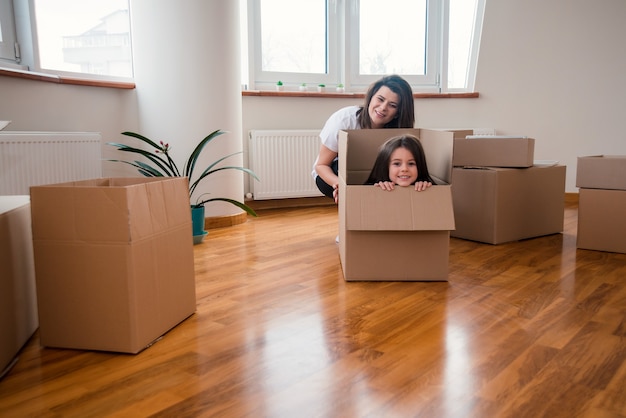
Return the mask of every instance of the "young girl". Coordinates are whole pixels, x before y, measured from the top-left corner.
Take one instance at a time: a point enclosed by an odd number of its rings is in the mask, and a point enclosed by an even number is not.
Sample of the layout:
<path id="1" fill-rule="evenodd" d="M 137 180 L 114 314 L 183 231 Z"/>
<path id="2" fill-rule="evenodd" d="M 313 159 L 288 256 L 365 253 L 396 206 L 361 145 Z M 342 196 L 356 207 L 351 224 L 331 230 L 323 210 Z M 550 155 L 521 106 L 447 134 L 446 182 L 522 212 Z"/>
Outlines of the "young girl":
<path id="1" fill-rule="evenodd" d="M 320 134 L 321 144 L 319 154 L 313 166 L 312 174 L 318 188 L 323 194 L 337 201 L 338 181 L 338 166 L 337 162 L 338 150 L 338 134 L 340 130 L 364 129 L 401 128 L 413 128 L 415 120 L 414 109 L 414 100 L 411 87 L 408 82 L 398 75 L 389 75 L 382 78 L 372 84 L 367 91 L 364 104 L 360 106 L 348 106 L 337 111 L 329 118 Z"/>
<path id="2" fill-rule="evenodd" d="M 373 184 L 376 186 L 389 191 L 393 190 L 395 185 L 404 187 L 413 185 L 416 191 L 422 191 L 435 184 L 429 174 L 423 148 L 420 142 L 415 136 L 407 134 L 391 138 L 384 143 L 381 147 L 369 177 L 365 184 Z"/>

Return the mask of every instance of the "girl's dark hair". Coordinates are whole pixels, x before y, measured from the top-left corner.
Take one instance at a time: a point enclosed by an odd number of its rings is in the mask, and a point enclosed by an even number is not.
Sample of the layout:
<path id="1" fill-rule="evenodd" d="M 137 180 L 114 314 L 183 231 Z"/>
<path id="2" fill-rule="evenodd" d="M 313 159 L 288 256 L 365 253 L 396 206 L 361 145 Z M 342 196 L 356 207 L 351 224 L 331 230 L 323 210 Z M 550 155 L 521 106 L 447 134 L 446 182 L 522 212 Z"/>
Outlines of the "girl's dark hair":
<path id="1" fill-rule="evenodd" d="M 400 76 L 396 75 L 390 75 L 382 78 L 370 85 L 366 94 L 364 105 L 358 110 L 357 115 L 359 123 L 362 128 L 368 129 L 372 127 L 371 119 L 367 110 L 372 99 L 381 87 L 386 86 L 393 92 L 399 96 L 399 102 L 396 117 L 391 121 L 385 125 L 385 128 L 413 128 L 415 123 L 414 101 L 413 94 L 410 84 Z"/>
<path id="2" fill-rule="evenodd" d="M 409 134 L 389 138 L 380 148 L 373 167 L 365 184 L 374 184 L 383 181 L 391 181 L 389 177 L 389 169 L 391 156 L 394 151 L 399 148 L 405 148 L 409 150 L 415 160 L 418 172 L 418 176 L 416 181 L 427 181 L 435 184 L 428 171 L 426 160 L 423 148 L 417 137 Z"/>

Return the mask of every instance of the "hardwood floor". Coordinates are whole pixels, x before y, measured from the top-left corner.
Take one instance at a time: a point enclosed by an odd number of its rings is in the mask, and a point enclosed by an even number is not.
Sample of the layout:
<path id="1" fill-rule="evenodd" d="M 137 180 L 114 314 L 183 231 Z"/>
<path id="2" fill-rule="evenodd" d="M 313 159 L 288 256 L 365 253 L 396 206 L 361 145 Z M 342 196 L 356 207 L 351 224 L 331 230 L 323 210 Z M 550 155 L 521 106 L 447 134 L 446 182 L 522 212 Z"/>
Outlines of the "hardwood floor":
<path id="1" fill-rule="evenodd" d="M 40 348 L 37 333 L 25 346 L 15 367 L 0 383 L 0 416 L 5 417 L 510 417 L 626 417 L 626 255 L 575 249 L 577 204 L 567 202 L 565 233 L 495 246 L 451 238 L 449 282 L 344 282 L 335 239 L 338 224 L 335 206 L 261 210 L 260 217 L 229 228 L 211 230 L 204 243 L 194 247 L 197 277 L 197 312 L 138 355 Z"/>

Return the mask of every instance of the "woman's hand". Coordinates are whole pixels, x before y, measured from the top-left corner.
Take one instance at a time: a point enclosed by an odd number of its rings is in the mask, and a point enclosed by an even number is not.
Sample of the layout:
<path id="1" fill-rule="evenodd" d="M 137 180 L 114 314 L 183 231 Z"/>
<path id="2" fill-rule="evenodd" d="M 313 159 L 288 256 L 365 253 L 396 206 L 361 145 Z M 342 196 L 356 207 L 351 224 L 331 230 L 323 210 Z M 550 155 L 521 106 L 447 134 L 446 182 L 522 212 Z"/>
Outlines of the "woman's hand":
<path id="1" fill-rule="evenodd" d="M 423 181 L 417 181 L 414 186 L 416 191 L 422 191 L 432 186 L 432 184 L 431 182 Z"/>

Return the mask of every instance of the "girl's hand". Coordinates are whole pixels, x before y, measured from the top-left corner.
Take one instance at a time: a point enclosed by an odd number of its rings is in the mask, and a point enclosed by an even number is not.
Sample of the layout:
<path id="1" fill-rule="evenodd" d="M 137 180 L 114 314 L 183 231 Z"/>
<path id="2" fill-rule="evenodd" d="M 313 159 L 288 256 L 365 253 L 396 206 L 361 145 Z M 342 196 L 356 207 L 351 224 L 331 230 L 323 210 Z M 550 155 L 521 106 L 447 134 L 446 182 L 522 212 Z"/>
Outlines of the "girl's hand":
<path id="1" fill-rule="evenodd" d="M 383 190 L 390 191 L 394 190 L 394 183 L 389 181 L 380 181 L 380 182 L 373 184 L 377 187 L 379 187 Z"/>
<path id="2" fill-rule="evenodd" d="M 335 203 L 338 203 L 339 185 L 337 184 L 333 184 L 333 196 Z"/>
<path id="3" fill-rule="evenodd" d="M 432 184 L 431 182 L 423 181 L 419 181 L 415 183 L 415 190 L 418 191 L 422 191 L 432 186 Z"/>

